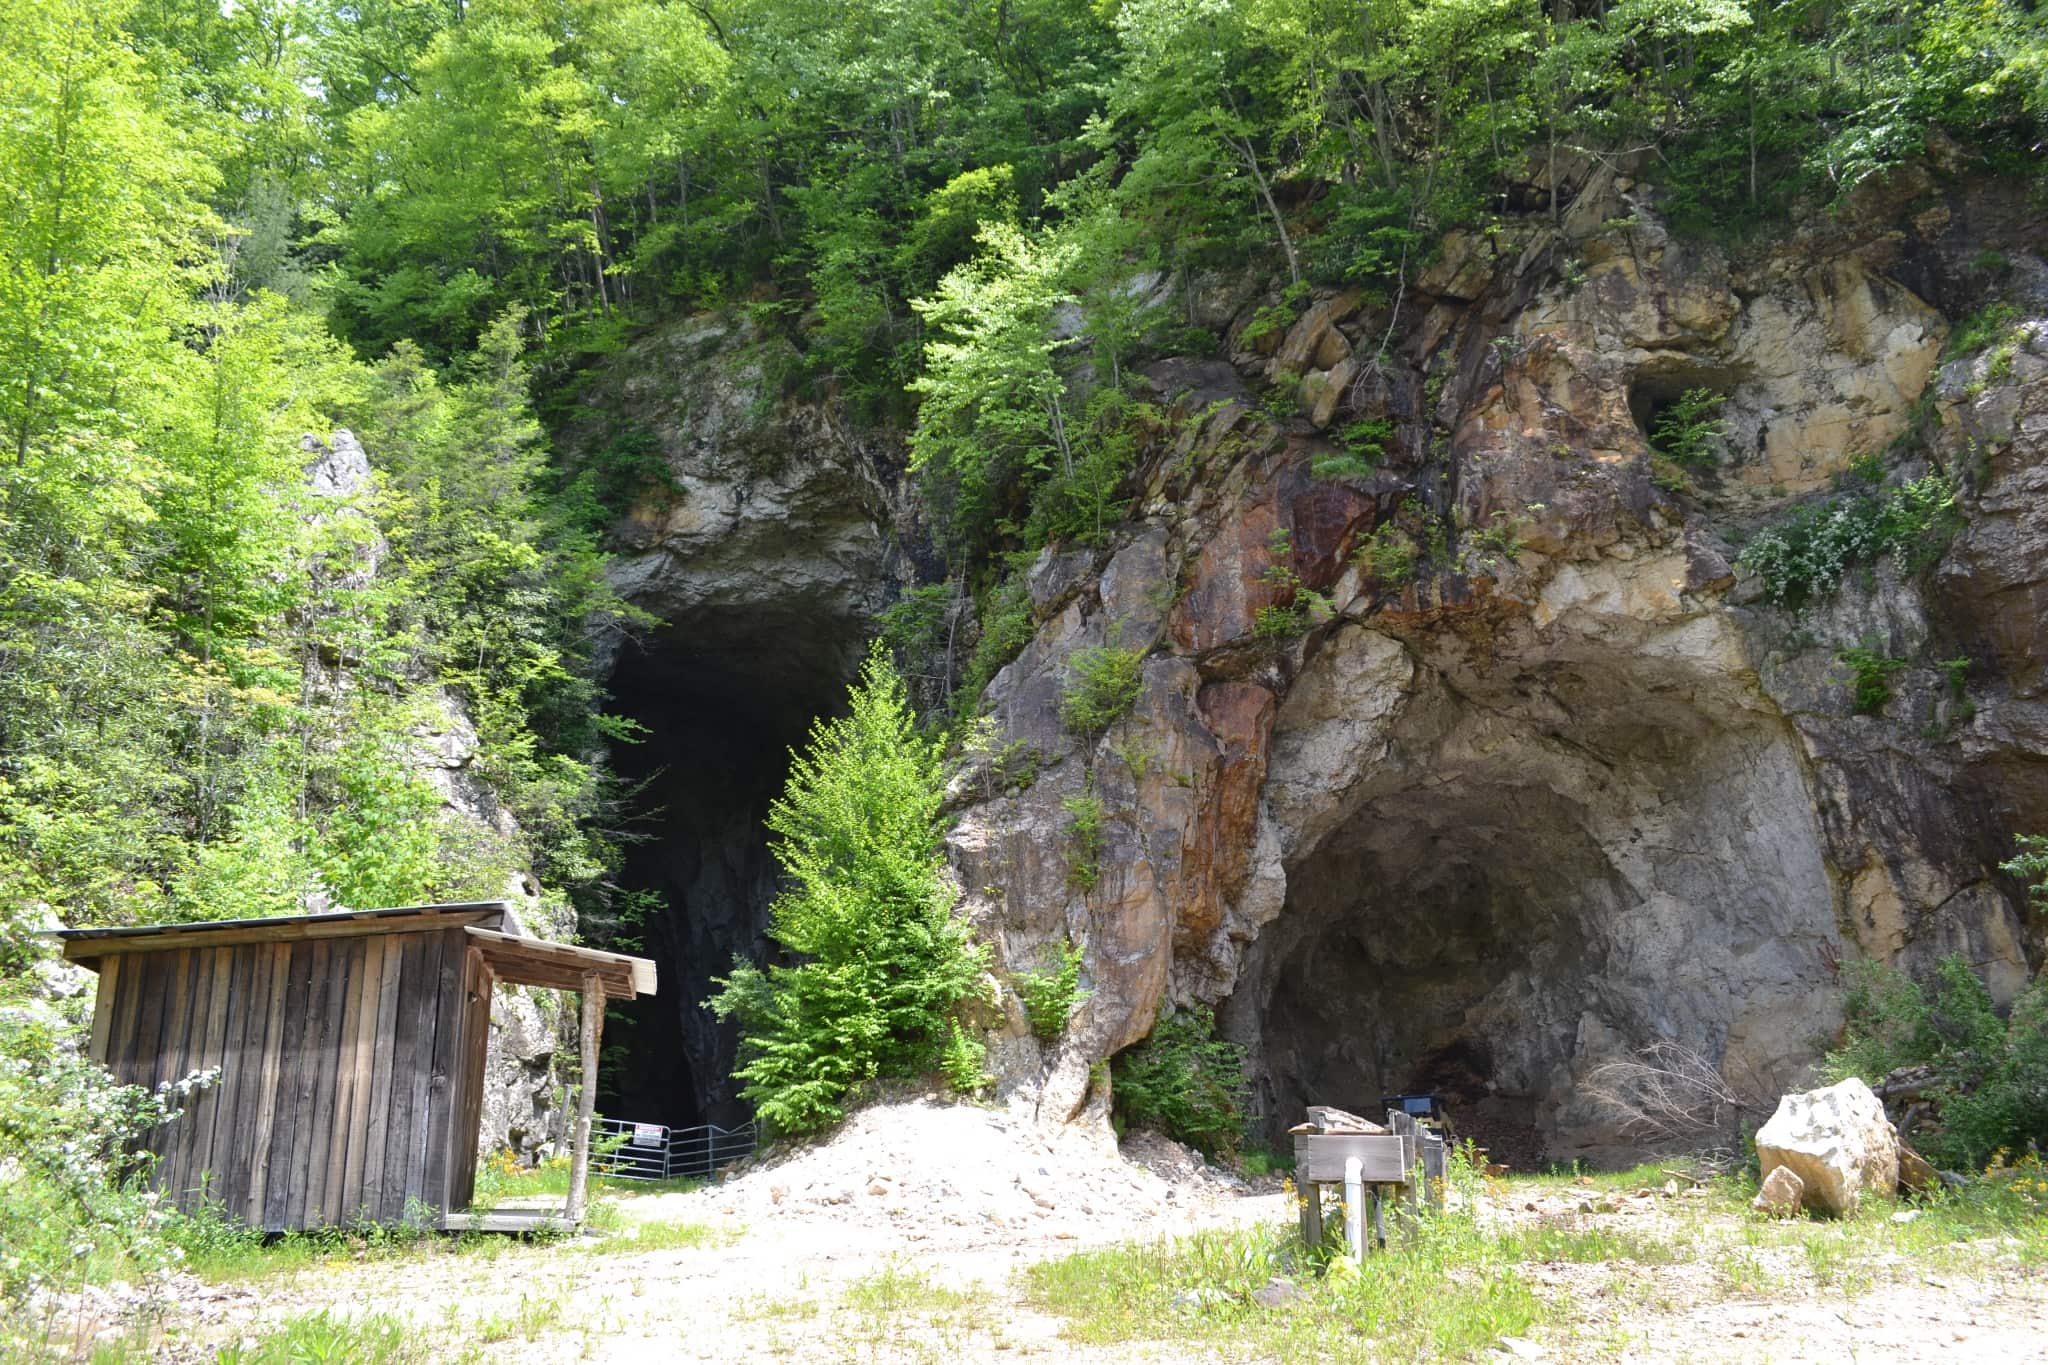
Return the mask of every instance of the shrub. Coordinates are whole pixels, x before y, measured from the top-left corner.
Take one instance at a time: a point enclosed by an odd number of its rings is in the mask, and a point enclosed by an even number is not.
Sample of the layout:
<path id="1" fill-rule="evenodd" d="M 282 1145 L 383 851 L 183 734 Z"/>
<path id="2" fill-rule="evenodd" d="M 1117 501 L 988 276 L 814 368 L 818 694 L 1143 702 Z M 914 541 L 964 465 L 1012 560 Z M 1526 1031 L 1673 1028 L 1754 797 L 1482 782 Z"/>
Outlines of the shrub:
<path id="1" fill-rule="evenodd" d="M 1394 434 L 1392 422 L 1385 417 L 1358 420 L 1347 425 L 1337 434 L 1344 447 L 1341 451 L 1321 453 L 1313 459 L 1311 469 L 1313 477 L 1323 480 L 1364 479 L 1377 471 L 1382 463 L 1386 446 Z"/>
<path id="2" fill-rule="evenodd" d="M 1354 553 L 1354 559 L 1382 588 L 1397 589 L 1404 586 L 1414 578 L 1420 549 L 1415 540 L 1397 525 L 1390 522 L 1378 527 L 1362 542 Z"/>
<path id="3" fill-rule="evenodd" d="M 766 823 L 787 887 L 772 907 L 770 936 L 801 960 L 762 969 L 739 960 L 708 1004 L 722 1018 L 737 1017 L 743 1032 L 736 1076 L 764 1122 L 785 1133 L 815 1129 L 843 1117 L 846 1096 L 876 1076 L 915 1074 L 937 1064 L 952 1041 L 953 1011 L 973 986 L 987 956 L 951 913 L 954 897 L 944 876 L 941 766 L 937 747 L 919 736 L 900 678 L 879 648 L 866 661 L 847 716 L 817 723 Z"/>
<path id="4" fill-rule="evenodd" d="M 937 649 L 945 634 L 946 619 L 954 598 L 953 585 L 946 583 L 909 588 L 896 602 L 881 612 L 877 618 L 882 639 L 899 658 L 908 661 L 921 661 Z"/>
<path id="5" fill-rule="evenodd" d="M 1846 648 L 1837 654 L 1838 661 L 1850 668 L 1853 694 L 1852 707 L 1855 713 L 1871 715 L 1880 713 L 1891 698 L 1890 677 L 1907 666 L 1906 660 L 1885 656 L 1868 645 Z"/>
<path id="6" fill-rule="evenodd" d="M 132 1155 L 132 1145 L 160 1123 L 173 1119 L 182 1098 L 207 1080 L 194 1076 L 155 1091 L 117 1084 L 105 1069 L 81 1056 L 73 1041 L 60 1037 L 63 1027 L 37 1008 L 0 1009 L 0 1170 L 8 1171 L 0 1215 L 0 1305 L 15 1305 L 38 1289 L 65 1289 L 114 1277 L 135 1278 L 168 1262 L 172 1253 L 162 1234 L 170 1212 L 158 1208 L 155 1195 L 145 1189 L 148 1158 Z"/>
<path id="7" fill-rule="evenodd" d="M 1942 359 L 1948 361 L 1978 352 L 2006 341 L 2024 319 L 2021 309 L 2011 302 L 1999 301 L 1988 305 L 1958 322 L 1944 347 Z"/>
<path id="8" fill-rule="evenodd" d="M 2003 1152 L 2048 1145 L 2048 982 L 2036 982 L 2015 1001 L 2009 1015 L 2001 1020 L 1987 989 L 1959 953 L 1940 961 L 1931 991 L 1881 963 L 1857 963 L 1845 1000 L 1842 1046 L 1826 1055 L 1822 1069 L 1830 1081 L 1856 1075 L 1873 1084 L 1900 1066 L 1928 1065 L 1936 1077 L 1930 1093 L 1940 1107 L 1936 1127 L 1911 1134 L 1914 1145 L 1942 1167 L 1977 1170 Z"/>
<path id="9" fill-rule="evenodd" d="M 2029 901 L 2036 911 L 2048 912 L 2048 836 L 2022 835 L 2015 838 L 2016 849 L 2014 858 L 2000 865 L 2003 870 L 2027 882 Z"/>
<path id="10" fill-rule="evenodd" d="M 1055 1041 L 1064 1031 L 1068 1021 L 1083 995 L 1079 983 L 1083 953 L 1078 945 L 1070 944 L 1059 952 L 1057 967 L 1043 971 L 1027 971 L 1017 974 L 1016 985 L 1034 1034 L 1043 1041 Z"/>
<path id="11" fill-rule="evenodd" d="M 1068 882 L 1070 887 L 1085 892 L 1093 890 L 1100 878 L 1101 858 L 1107 840 L 1103 830 L 1104 809 L 1100 798 L 1089 792 L 1063 798 L 1062 805 L 1069 818 L 1067 829 L 1068 855 Z"/>
<path id="12" fill-rule="evenodd" d="M 1252 636 L 1258 643 L 1271 647 L 1278 647 L 1300 635 L 1310 624 L 1301 610 L 1288 606 L 1270 605 L 1259 608 L 1255 615 Z"/>
<path id="13" fill-rule="evenodd" d="M 978 608 L 979 634 L 955 700 L 964 713 L 971 714 L 983 691 L 1001 669 L 1014 659 L 1032 639 L 1035 629 L 1028 590 L 1021 573 L 1015 573 L 984 594 Z"/>
<path id="14" fill-rule="evenodd" d="M 1114 1110 L 1127 1127 L 1150 1127 L 1213 1156 L 1232 1154 L 1242 1140 L 1245 1116 L 1243 1106 L 1245 1049 L 1215 1036 L 1214 1014 L 1205 1006 L 1189 1006 L 1159 1020 L 1148 1038 L 1115 1057 L 1112 1066 Z"/>
<path id="15" fill-rule="evenodd" d="M 1336 609 L 1328 596 L 1307 586 L 1292 565 L 1293 552 L 1290 532 L 1283 527 L 1271 531 L 1267 544 L 1269 563 L 1259 576 L 1261 582 L 1272 585 L 1282 597 L 1281 602 L 1259 608 L 1255 615 L 1252 635 L 1256 641 L 1269 647 L 1280 647 L 1310 628 L 1332 618 Z"/>
<path id="16" fill-rule="evenodd" d="M 1519 556 L 1525 546 L 1521 536 L 1523 520 L 1503 510 L 1496 510 L 1485 527 L 1475 528 L 1470 535 L 1470 544 L 1475 561 L 1482 564 L 1490 560 L 1511 563 Z"/>
<path id="17" fill-rule="evenodd" d="M 994 1079 L 986 1070 L 986 1047 L 981 1041 L 968 1033 L 958 1021 L 954 1021 L 940 1058 L 940 1069 L 952 1090 L 963 1095 L 973 1096 L 988 1088 Z"/>
<path id="18" fill-rule="evenodd" d="M 1283 291 L 1279 300 L 1258 309 L 1240 332 L 1238 344 L 1248 347 L 1256 347 L 1267 340 L 1282 336 L 1292 327 L 1310 293 L 1307 285 L 1296 283 Z"/>
<path id="19" fill-rule="evenodd" d="M 1943 475 L 1931 474 L 1883 492 L 1860 493 L 1804 504 L 1782 521 L 1757 533 L 1743 550 L 1737 562 L 1761 576 L 1769 600 L 1793 608 L 1835 591 L 1851 566 L 1890 553 L 1902 569 L 1919 572 L 1937 561 L 1960 522 L 1955 486 Z"/>
<path id="20" fill-rule="evenodd" d="M 1062 695 L 1061 721 L 1073 733 L 1088 735 L 1099 734 L 1131 711 L 1142 690 L 1142 651 L 1108 645 L 1078 650 L 1068 660 L 1067 676 Z"/>
<path id="21" fill-rule="evenodd" d="M 1687 390 L 1675 401 L 1658 413 L 1648 436 L 1652 450 L 1686 471 L 1709 471 L 1717 464 L 1726 425 L 1719 415 L 1726 399 L 1706 387 Z"/>

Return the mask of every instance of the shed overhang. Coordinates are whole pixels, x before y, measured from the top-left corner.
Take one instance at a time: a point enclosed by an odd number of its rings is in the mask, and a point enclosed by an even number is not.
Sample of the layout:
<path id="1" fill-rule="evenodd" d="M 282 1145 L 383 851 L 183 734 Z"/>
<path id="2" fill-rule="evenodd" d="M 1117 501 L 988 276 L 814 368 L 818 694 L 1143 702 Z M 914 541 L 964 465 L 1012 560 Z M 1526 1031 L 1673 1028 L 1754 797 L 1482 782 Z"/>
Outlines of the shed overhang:
<path id="1" fill-rule="evenodd" d="M 571 991 L 583 990 L 586 980 L 594 976 L 600 983 L 607 999 L 630 1000 L 656 991 L 656 965 L 651 960 L 501 932 L 478 925 L 469 925 L 464 932 L 501 982 Z"/>

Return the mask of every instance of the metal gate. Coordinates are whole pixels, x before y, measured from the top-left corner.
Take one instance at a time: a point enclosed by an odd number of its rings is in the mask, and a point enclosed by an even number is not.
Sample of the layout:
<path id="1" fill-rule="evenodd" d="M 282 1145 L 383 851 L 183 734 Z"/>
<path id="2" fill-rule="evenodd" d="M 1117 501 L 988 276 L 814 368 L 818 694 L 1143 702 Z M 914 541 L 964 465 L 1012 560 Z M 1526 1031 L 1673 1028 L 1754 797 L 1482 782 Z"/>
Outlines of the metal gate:
<path id="1" fill-rule="evenodd" d="M 598 1120 L 597 1144 L 592 1159 L 595 1172 L 613 1179 L 648 1180 L 710 1177 L 723 1166 L 753 1154 L 757 1141 L 756 1125 L 751 1121 L 731 1129 L 713 1125 L 679 1128 L 614 1119 Z"/>

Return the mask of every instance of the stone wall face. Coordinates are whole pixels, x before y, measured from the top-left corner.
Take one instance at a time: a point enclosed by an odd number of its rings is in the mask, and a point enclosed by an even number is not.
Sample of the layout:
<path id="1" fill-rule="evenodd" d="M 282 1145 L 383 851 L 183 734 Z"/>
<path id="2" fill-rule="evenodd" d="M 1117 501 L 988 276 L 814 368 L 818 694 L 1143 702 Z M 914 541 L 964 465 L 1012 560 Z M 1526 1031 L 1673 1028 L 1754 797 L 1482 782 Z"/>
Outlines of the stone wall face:
<path id="1" fill-rule="evenodd" d="M 1398 319 L 1349 295 L 1319 297 L 1269 353 L 1155 364 L 1145 373 L 1172 420 L 1125 533 L 1097 551 L 1048 550 L 1029 577 L 1040 630 L 987 694 L 1004 735 L 1036 759 L 1036 778 L 1021 792 L 966 774 L 951 848 L 970 913 L 1012 971 L 1042 965 L 1068 940 L 1084 947 L 1088 996 L 1057 1046 L 1039 1045 L 1014 1006 L 994 1054 L 1008 1093 L 1050 1123 L 1101 1111 L 1098 1062 L 1143 1037 L 1170 1002 L 1208 1002 L 1252 1054 L 1263 1104 L 1279 1124 L 1307 1101 L 1370 1107 L 1382 1089 L 1441 1088 L 1515 1160 L 1618 1155 L 1617 1133 L 1583 1090 L 1590 1069 L 1662 1039 L 1698 1048 L 1760 1100 L 1799 1080 L 1836 1023 L 1843 964 L 1863 955 L 1919 969 L 1961 950 L 2003 997 L 2024 985 L 2037 952 L 2017 886 L 1996 870 L 2014 832 L 2048 830 L 2042 485 L 2048 478 L 2048 323 L 2030 323 L 2003 356 L 1940 360 L 1982 234 L 1965 211 L 1929 213 L 1921 184 L 1792 242 L 1739 259 L 1675 240 L 1628 181 L 1597 177 L 1571 220 L 1450 242 Z M 1931 575 L 1879 561 L 1803 614 L 1780 610 L 1736 567 L 1740 539 L 1890 445 L 1894 466 L 1961 470 L 1967 526 Z M 1657 485 L 1645 433 L 1659 408 L 1696 386 L 1725 394 L 1726 448 L 1718 476 L 1686 493 Z M 1073 652 L 1109 643 L 1146 651 L 1144 692 L 1131 718 L 1097 739 L 1062 730 L 1058 704 Z M 1406 584 L 1376 582 L 1354 555 L 1376 526 L 1419 528 L 1411 498 L 1437 513 L 1444 552 Z M 1907 662 L 1881 715 L 1854 714 L 1838 652 L 1862 644 Z M 1361 416 L 1394 423 L 1377 473 L 1319 480 L 1311 468 Z M 1087 790 L 1104 803 L 1107 847 L 1093 888 L 1072 884 L 1066 800 Z M 1303 602 L 1305 589 L 1330 605 L 1288 639 L 1259 629 L 1261 609 Z M 2041 229 L 2008 223 L 2000 245 L 2038 282 Z M 1299 412 L 1280 417 L 1252 396 L 1253 382 L 1298 377 Z M 1970 657 L 1961 693 L 1936 664 Z"/>
<path id="2" fill-rule="evenodd" d="M 1647 190 L 1599 171 L 1563 218 L 1450 237 L 1394 311 L 1357 293 L 1319 293 L 1288 331 L 1244 343 L 1245 323 L 1273 300 L 1245 278 L 1146 279 L 1142 294 L 1229 338 L 1226 358 L 1157 360 L 1141 372 L 1163 417 L 1126 525 L 1101 546 L 1053 546 L 1026 575 L 1037 633 L 986 692 L 1009 762 L 958 775 L 949 848 L 967 914 L 996 952 L 998 984 L 1081 945 L 1087 994 L 1061 1040 L 1040 1043 L 1009 991 L 989 1021 L 992 1064 L 1009 1101 L 1054 1124 L 1106 1115 L 1102 1061 L 1146 1036 L 1163 1009 L 1200 1001 L 1250 1050 L 1260 1105 L 1275 1126 L 1311 1100 L 1370 1109 L 1383 1089 L 1439 1088 L 1507 1160 L 1620 1156 L 1614 1124 L 1585 1093 L 1591 1070 L 1661 1040 L 1696 1048 L 1760 1101 L 1801 1080 L 1837 1020 L 1844 964 L 1868 956 L 1919 970 L 1958 950 L 2006 997 L 2026 982 L 2043 946 L 2001 861 L 2015 832 L 2048 831 L 2048 517 L 2048 322 L 2030 322 L 1994 353 L 1943 359 L 1954 323 L 1994 294 L 2048 320 L 2044 228 L 1998 189 L 1905 176 L 1784 243 L 1736 254 L 1668 232 Z M 691 318 L 643 340 L 593 401 L 592 432 L 632 423 L 657 438 L 674 480 L 615 529 L 616 586 L 665 624 L 619 647 L 612 677 L 623 707 L 658 731 L 643 755 L 671 819 L 627 877 L 667 896 L 654 941 L 683 1064 L 642 1087 L 689 1087 L 702 1113 L 738 1116 L 727 1080 L 733 1039 L 698 1004 L 734 951 L 758 955 L 773 884 L 757 823 L 810 716 L 832 710 L 879 609 L 920 570 L 920 515 L 888 433 L 862 431 L 829 400 L 785 397 L 772 377 L 790 358 L 743 324 Z M 1792 614 L 1737 568 L 1742 541 L 1885 451 L 1894 477 L 1955 470 L 1967 523 L 1931 573 L 1868 563 L 1827 600 Z M 1129 718 L 1092 737 L 1062 727 L 1060 701 L 1076 651 L 1108 645 L 1143 652 L 1143 695 Z M 1685 486 L 1652 460 L 1646 431 L 1693 388 L 1724 396 L 1719 468 Z M 1838 653 L 1857 646 L 1906 661 L 1881 714 L 1855 714 Z M 1071 798 L 1101 800 L 1104 844 L 1092 886 L 1075 877 Z M 1388 423 L 1371 472 L 1317 478 L 1315 461 L 1356 443 L 1361 419 Z M 1358 552 L 1393 526 L 1421 552 L 1412 578 L 1372 573 Z M 946 624 L 961 658 L 972 626 L 958 603 Z M 1300 631 L 1274 630 L 1276 608 L 1302 611 Z"/>

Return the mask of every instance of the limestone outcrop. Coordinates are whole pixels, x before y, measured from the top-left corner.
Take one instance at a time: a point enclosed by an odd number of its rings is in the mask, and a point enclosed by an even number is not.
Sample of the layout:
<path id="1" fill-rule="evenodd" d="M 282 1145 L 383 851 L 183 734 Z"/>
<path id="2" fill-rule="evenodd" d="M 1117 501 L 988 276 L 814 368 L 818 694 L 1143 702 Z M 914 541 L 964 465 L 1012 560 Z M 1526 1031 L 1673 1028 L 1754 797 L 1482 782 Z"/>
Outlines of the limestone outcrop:
<path id="1" fill-rule="evenodd" d="M 1005 1096 L 1050 1125 L 1106 1113 L 1103 1060 L 1146 1036 L 1163 1009 L 1206 1003 L 1251 1056 L 1258 1109 L 1272 1124 L 1316 1101 L 1372 1111 L 1382 1092 L 1433 1089 L 1507 1163 L 1624 1157 L 1628 1146 L 1582 1084 L 1594 1069 L 1658 1041 L 1684 1043 L 1754 1105 L 1801 1084 L 1837 1016 L 1843 963 L 1865 955 L 1919 970 L 1960 951 L 2004 999 L 2025 984 L 2043 947 L 2001 862 L 2015 833 L 2048 830 L 2048 569 L 2048 264 L 2042 224 L 2004 189 L 1903 174 L 1787 240 L 1739 251 L 1682 237 L 1661 223 L 1652 189 L 1594 169 L 1559 223 L 1535 216 L 1443 242 L 1438 258 L 1399 299 L 1324 290 L 1301 303 L 1291 328 L 1250 327 L 1282 303 L 1251 276 L 1145 277 L 1147 308 L 1213 330 L 1221 354 L 1157 359 L 1138 368 L 1157 418 L 1125 523 L 1100 543 L 1053 545 L 1023 575 L 1035 633 L 984 695 L 999 732 L 987 758 L 958 777 L 949 850 L 969 914 L 1007 980 L 1081 946 L 1086 996 L 1059 1040 L 1042 1043 L 1007 993 L 988 1041 Z M 747 323 L 698 318 L 659 331 L 590 391 L 582 441 L 651 441 L 671 476 L 614 529 L 616 587 L 664 624 L 615 649 L 616 706 L 651 733 L 614 757 L 663 812 L 621 882 L 661 894 L 648 943 L 677 989 L 626 1030 L 630 1097 L 688 1094 L 690 1113 L 735 1118 L 730 1039 L 697 1005 L 736 952 L 758 957 L 774 881 L 758 822 L 810 717 L 833 709 L 878 609 L 914 577 L 935 577 L 890 434 L 860 427 L 827 396 L 786 394 L 787 344 Z M 1923 555 L 1864 556 L 1803 610 L 1778 606 L 1740 549 L 1802 507 L 1933 473 L 1955 490 L 1961 526 Z M 1104 733 L 1074 734 L 1059 719 L 1075 653 L 1098 647 L 1141 654 L 1143 693 Z M 1722 399 L 1711 468 L 1679 469 L 1650 449 L 1661 416 L 1699 388 Z M 1994 296 L 2013 312 L 1992 345 L 1956 355 L 1950 339 Z M 1885 659 L 1889 698 L 1859 711 L 1842 658 Z M 965 597 L 940 622 L 955 665 L 973 642 Z M 1077 846 L 1076 801 L 1104 815 L 1092 857 Z"/>
<path id="2" fill-rule="evenodd" d="M 1283 1116 L 1312 1101 L 1371 1107 L 1383 1090 L 1434 1089 L 1509 1162 L 1621 1156 L 1625 1145 L 1579 1086 L 1592 1068 L 1662 1039 L 1697 1048 L 1756 1103 L 1799 1083 L 1837 1017 L 1841 964 L 1865 955 L 1919 969 L 1960 950 L 2003 998 L 2027 981 L 2034 952 L 2017 887 L 1996 869 L 2014 832 L 2048 828 L 2039 500 L 2048 469 L 2048 397 L 2039 324 L 2020 326 L 1996 354 L 1941 361 L 1988 239 L 1966 214 L 1928 215 L 1909 185 L 1862 216 L 1740 258 L 1666 231 L 1646 190 L 1606 176 L 1563 229 L 1537 222 L 1447 247 L 1399 316 L 1350 294 L 1318 296 L 1288 333 L 1222 360 L 1157 362 L 1144 371 L 1166 425 L 1124 533 L 1102 548 L 1050 548 L 1028 575 L 1038 632 L 986 694 L 1004 738 L 1032 758 L 1030 784 L 966 781 L 951 849 L 974 919 L 1012 970 L 1037 966 L 1066 941 L 1084 947 L 1088 996 L 1058 1044 L 1040 1045 L 1015 1009 L 993 1055 L 1010 1093 L 1053 1123 L 1100 1109 L 1100 1060 L 1143 1037 L 1174 1003 L 1206 1002 L 1251 1054 L 1263 1113 Z M 1738 554 L 1743 539 L 1841 485 L 1874 453 L 1900 478 L 1936 471 L 1956 487 L 1963 525 L 1933 571 L 1876 556 L 1803 612 L 1774 606 Z M 1108 645 L 1143 652 L 1144 691 L 1131 716 L 1098 737 L 1063 730 L 1058 705 L 1075 651 Z M 1722 395 L 1725 432 L 1714 472 L 1679 479 L 1653 461 L 1647 435 L 1663 408 L 1697 387 Z M 1900 661 L 1878 714 L 1857 712 L 1840 655 L 1863 647 Z M 1076 882 L 1067 801 L 1088 792 L 1105 810 L 1099 878 Z M 1316 476 L 1365 417 L 1387 423 L 1375 470 Z M 2040 230 L 1986 212 L 2009 259 L 2038 263 Z M 1292 414 L 1259 395 L 1276 376 L 1301 382 Z"/>

